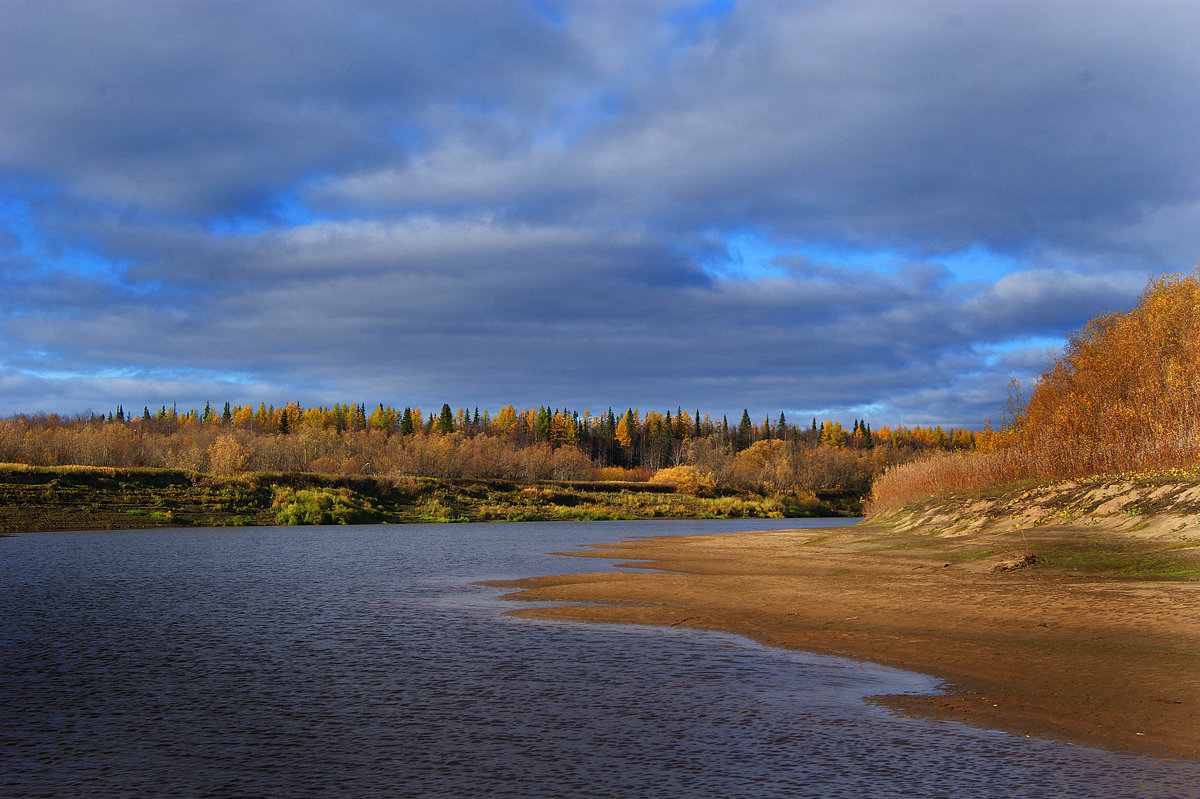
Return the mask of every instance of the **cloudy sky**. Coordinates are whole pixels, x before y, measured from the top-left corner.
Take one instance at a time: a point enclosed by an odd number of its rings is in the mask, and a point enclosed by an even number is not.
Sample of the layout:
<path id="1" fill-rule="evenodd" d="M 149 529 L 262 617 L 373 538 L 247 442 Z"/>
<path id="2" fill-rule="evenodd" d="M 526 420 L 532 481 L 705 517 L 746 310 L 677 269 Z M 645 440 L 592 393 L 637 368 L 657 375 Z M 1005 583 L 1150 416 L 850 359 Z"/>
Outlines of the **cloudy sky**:
<path id="1" fill-rule="evenodd" d="M 1001 2 L 558 0 L 286 1 L 8 0 L 0 17 L 0 414 L 252 402 L 478 406 L 633 407 L 762 415 L 975 427 L 999 419 L 1010 377 L 1033 380 L 1071 331 L 1096 314 L 1130 307 L 1151 276 L 1192 269 L 1200 258 L 1200 8 L 1195 2 Z"/>

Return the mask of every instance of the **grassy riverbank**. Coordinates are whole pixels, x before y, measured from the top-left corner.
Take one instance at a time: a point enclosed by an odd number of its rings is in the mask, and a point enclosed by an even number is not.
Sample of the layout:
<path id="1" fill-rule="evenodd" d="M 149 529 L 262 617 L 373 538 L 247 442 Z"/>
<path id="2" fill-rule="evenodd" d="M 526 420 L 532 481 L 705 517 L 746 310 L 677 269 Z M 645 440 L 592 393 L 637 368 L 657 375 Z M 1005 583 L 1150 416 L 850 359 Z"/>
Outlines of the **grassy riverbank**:
<path id="1" fill-rule="evenodd" d="M 228 478 L 183 470 L 88 467 L 34 467 L 0 463 L 0 532 L 241 525 L 630 519 L 645 518 L 745 518 L 855 515 L 859 497 L 830 494 L 805 502 L 747 492 L 729 492 L 703 498 L 676 492 L 671 486 L 642 483 L 590 482 L 547 482 L 525 483 L 496 480 L 463 480 L 403 477 L 392 479 L 292 473 L 253 473 Z"/>

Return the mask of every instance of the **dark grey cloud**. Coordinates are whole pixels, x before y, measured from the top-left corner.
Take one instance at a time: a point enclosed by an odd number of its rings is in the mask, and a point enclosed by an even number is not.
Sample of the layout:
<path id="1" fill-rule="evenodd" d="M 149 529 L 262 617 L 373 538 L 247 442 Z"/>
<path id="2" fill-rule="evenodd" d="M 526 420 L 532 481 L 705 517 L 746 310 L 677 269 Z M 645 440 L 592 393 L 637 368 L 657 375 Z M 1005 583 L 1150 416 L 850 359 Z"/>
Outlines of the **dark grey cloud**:
<path id="1" fill-rule="evenodd" d="M 1154 14 L 1127 4 L 1010 4 L 965 9 L 958 4 L 904 6 L 884 3 L 740 5 L 725 24 L 694 45 L 671 52 L 657 68 L 632 71 L 616 85 L 627 111 L 595 126 L 569 148 L 542 145 L 496 153 L 488 138 L 454 134 L 403 164 L 332 181 L 315 195 L 391 209 L 432 204 L 452 210 L 481 204 L 519 214 L 579 213 L 590 219 L 648 219 L 682 227 L 756 225 L 786 236 L 812 236 L 870 246 L 903 244 L 931 254 L 979 244 L 1023 254 L 1060 246 L 1093 257 L 1111 248 L 1113 232 L 1144 224 L 1151 215 L 1194 204 L 1200 176 L 1192 154 L 1200 138 L 1200 99 L 1194 91 L 1200 70 L 1186 43 L 1200 27 L 1200 13 L 1186 3 L 1157 6 Z M 1143 242 L 1141 253 L 1154 255 L 1155 242 Z"/>
<path id="2" fill-rule="evenodd" d="M 119 0 L 112 2 L 19 2 L 9 5 L 0 26 L 0 162 L 17 174 L 32 174 L 79 195 L 145 211 L 222 217 L 266 213 L 275 194 L 295 191 L 306 178 L 404 157 L 411 142 L 420 140 L 440 107 L 461 104 L 502 107 L 513 116 L 523 113 L 525 96 L 539 97 L 554 74 L 575 72 L 574 55 L 526 5 L 476 2 L 394 4 L 375 2 L 148 3 Z"/>
<path id="3" fill-rule="evenodd" d="M 1033 378 L 1052 343 L 1096 313 L 1129 306 L 1151 274 L 1190 267 L 1200 249 L 1198 10 L 1189 4 L 1057 3 L 738 2 L 722 13 L 695 2 L 535 3 L 145 3 L 11 2 L 0 22 L 0 410 L 64 410 L 174 397 L 183 403 L 241 399 L 428 403 L 690 406 L 706 411 L 838 415 L 966 426 L 997 417 L 1009 377 Z M 995 258 L 990 269 L 953 260 L 967 250 Z M 761 248 L 761 265 L 742 263 L 745 246 Z"/>

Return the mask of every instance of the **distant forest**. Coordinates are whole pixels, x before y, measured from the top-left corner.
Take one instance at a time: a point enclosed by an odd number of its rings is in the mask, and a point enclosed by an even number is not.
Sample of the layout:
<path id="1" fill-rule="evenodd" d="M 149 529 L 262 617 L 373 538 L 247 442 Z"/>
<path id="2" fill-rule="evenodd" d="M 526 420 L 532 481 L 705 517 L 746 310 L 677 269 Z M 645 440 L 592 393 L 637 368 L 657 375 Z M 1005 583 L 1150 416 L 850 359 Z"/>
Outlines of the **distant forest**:
<path id="1" fill-rule="evenodd" d="M 682 410 L 591 414 L 545 407 L 520 410 L 508 405 L 494 414 L 445 405 L 434 415 L 417 408 L 396 409 L 381 403 L 369 411 L 365 404 L 337 404 L 327 407 L 229 405 L 182 411 L 168 406 L 127 415 L 123 406 L 106 415 L 15 415 L 0 420 L 0 462 L 40 465 L 91 465 L 188 469 L 213 474 L 238 474 L 247 471 L 309 471 L 313 473 L 521 480 L 619 480 L 673 482 L 681 492 L 703 493 L 726 489 L 803 495 L 818 491 L 864 494 L 881 470 L 931 451 L 972 450 L 976 432 L 935 427 L 876 427 L 857 419 L 850 428 L 831 420 L 794 425 L 784 416 L 755 423 L 745 411 L 736 423 Z"/>
<path id="2" fill-rule="evenodd" d="M 678 483 L 680 491 L 731 489 L 802 494 L 820 490 L 866 494 L 872 479 L 884 469 L 931 451 L 972 450 L 976 439 L 974 431 L 923 427 L 873 427 L 864 420 L 855 420 L 849 430 L 838 421 L 811 419 L 797 426 L 784 416 L 755 422 L 746 411 L 736 423 L 682 410 L 591 414 L 546 407 L 518 410 L 510 404 L 494 414 L 443 405 L 438 413 L 425 413 L 420 408 L 340 403 L 327 407 L 229 405 L 182 411 L 166 407 L 127 414 L 123 406 L 106 415 L 16 415 L 0 420 L 0 462 L 48 466 L 72 465 L 179 468 L 215 474 L 269 471 L 392 476 L 528 480 L 652 480 Z"/>

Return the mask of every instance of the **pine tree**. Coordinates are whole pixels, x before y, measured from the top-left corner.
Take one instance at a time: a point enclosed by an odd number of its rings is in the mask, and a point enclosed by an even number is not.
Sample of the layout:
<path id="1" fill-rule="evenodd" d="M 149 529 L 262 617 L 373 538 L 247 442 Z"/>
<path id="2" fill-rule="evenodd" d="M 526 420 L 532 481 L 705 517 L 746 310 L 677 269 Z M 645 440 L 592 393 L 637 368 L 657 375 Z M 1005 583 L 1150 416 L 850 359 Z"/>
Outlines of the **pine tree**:
<path id="1" fill-rule="evenodd" d="M 406 407 L 403 412 L 400 423 L 400 431 L 401 435 L 412 435 L 414 432 L 414 423 L 412 411 L 410 407 Z"/>
<path id="2" fill-rule="evenodd" d="M 221 419 L 223 425 L 229 425 L 232 421 L 232 416 L 231 407 L 229 402 L 225 401 Z"/>

